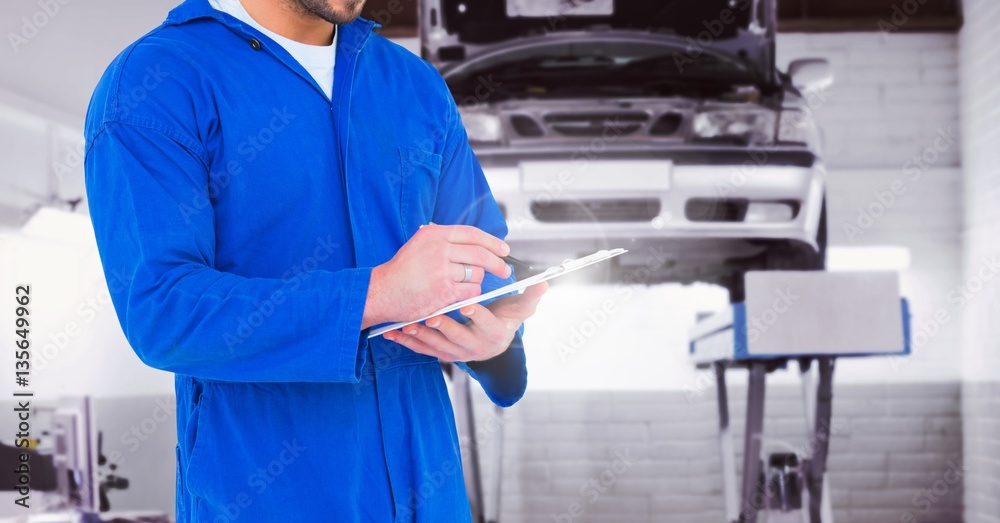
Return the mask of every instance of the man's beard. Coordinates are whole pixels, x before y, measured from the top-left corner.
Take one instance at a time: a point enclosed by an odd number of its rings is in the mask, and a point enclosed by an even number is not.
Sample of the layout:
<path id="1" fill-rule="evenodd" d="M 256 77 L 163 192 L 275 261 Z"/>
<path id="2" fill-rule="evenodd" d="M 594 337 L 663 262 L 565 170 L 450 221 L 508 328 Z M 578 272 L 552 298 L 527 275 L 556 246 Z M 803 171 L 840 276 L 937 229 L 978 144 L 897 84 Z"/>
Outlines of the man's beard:
<path id="1" fill-rule="evenodd" d="M 328 0 L 290 0 L 289 4 L 310 15 L 315 16 L 335 25 L 342 25 L 351 23 L 359 17 L 363 6 L 366 0 L 347 0 L 344 2 L 338 2 L 344 5 L 344 9 L 335 9 L 330 6 Z"/>

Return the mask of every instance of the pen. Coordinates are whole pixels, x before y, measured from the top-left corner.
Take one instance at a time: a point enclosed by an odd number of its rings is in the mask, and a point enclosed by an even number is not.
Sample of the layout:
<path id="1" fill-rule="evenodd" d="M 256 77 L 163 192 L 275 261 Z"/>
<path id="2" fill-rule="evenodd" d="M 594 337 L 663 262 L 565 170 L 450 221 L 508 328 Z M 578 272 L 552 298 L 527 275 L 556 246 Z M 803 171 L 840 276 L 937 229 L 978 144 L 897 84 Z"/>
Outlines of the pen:
<path id="1" fill-rule="evenodd" d="M 525 262 L 511 256 L 502 257 L 505 263 L 521 268 L 531 270 L 534 268 L 531 265 Z"/>

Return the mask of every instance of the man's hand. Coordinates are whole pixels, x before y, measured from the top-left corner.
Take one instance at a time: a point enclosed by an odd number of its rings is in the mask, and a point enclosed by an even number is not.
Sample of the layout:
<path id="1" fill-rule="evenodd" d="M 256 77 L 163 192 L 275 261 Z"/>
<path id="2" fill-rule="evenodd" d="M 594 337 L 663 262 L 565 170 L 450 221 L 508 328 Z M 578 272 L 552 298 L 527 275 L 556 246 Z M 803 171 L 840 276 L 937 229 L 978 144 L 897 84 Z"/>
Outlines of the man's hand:
<path id="1" fill-rule="evenodd" d="M 521 324 L 535 313 L 538 304 L 548 287 L 546 281 L 527 288 L 522 294 L 501 298 L 485 306 L 477 304 L 461 309 L 461 313 L 472 321 L 464 325 L 447 316 L 438 316 L 428 319 L 425 325 L 415 324 L 404 327 L 401 331 L 391 331 L 382 335 L 387 339 L 400 344 L 415 352 L 450 362 L 485 361 L 506 351 Z"/>
<path id="2" fill-rule="evenodd" d="M 474 227 L 428 225 L 419 229 L 391 260 L 373 269 L 362 324 L 363 329 L 380 323 L 415 320 L 451 304 L 480 295 L 485 271 L 502 278 L 509 278 L 511 269 L 501 258 L 511 251 L 505 242 Z M 472 279 L 462 282 L 466 275 L 465 265 L 472 268 Z"/>

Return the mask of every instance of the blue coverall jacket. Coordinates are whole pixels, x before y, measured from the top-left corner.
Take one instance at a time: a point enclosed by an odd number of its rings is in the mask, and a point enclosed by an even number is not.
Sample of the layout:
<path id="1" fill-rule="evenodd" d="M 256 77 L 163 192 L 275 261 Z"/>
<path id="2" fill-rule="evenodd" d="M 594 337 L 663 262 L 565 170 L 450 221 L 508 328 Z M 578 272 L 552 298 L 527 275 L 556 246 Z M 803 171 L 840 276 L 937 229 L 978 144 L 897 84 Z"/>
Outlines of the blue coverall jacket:
<path id="1" fill-rule="evenodd" d="M 422 224 L 470 224 L 501 238 L 507 234 L 505 222 L 471 150 L 455 104 L 441 76 L 420 58 L 372 32 L 377 25 L 364 19 L 340 27 L 332 103 L 305 70 L 277 44 L 248 25 L 211 8 L 206 0 L 189 0 L 173 10 L 163 24 L 120 53 L 96 88 L 86 121 L 86 181 L 91 215 L 117 315 L 129 342 L 144 363 L 176 374 L 177 422 L 177 521 L 182 522 L 449 522 L 470 520 L 453 412 L 438 362 L 379 337 L 369 341 L 361 323 L 372 267 L 388 261 Z M 508 351 L 490 361 L 460 366 L 478 380 L 494 403 L 507 407 L 522 397 L 527 381 L 520 332 Z M 509 282 L 488 276 L 483 291 Z"/>

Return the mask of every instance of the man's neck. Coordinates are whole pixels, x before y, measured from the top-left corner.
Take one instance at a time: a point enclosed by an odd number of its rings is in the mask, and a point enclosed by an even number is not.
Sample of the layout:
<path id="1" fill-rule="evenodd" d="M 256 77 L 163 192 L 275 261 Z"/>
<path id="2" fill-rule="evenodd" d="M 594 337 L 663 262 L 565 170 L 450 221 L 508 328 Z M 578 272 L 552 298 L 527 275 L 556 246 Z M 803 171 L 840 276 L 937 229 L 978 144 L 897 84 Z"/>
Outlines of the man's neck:
<path id="1" fill-rule="evenodd" d="M 269 30 L 282 36 L 301 43 L 309 45 L 326 46 L 332 43 L 335 29 L 333 24 L 307 11 L 292 0 L 240 0 L 244 7 L 253 19 Z"/>

